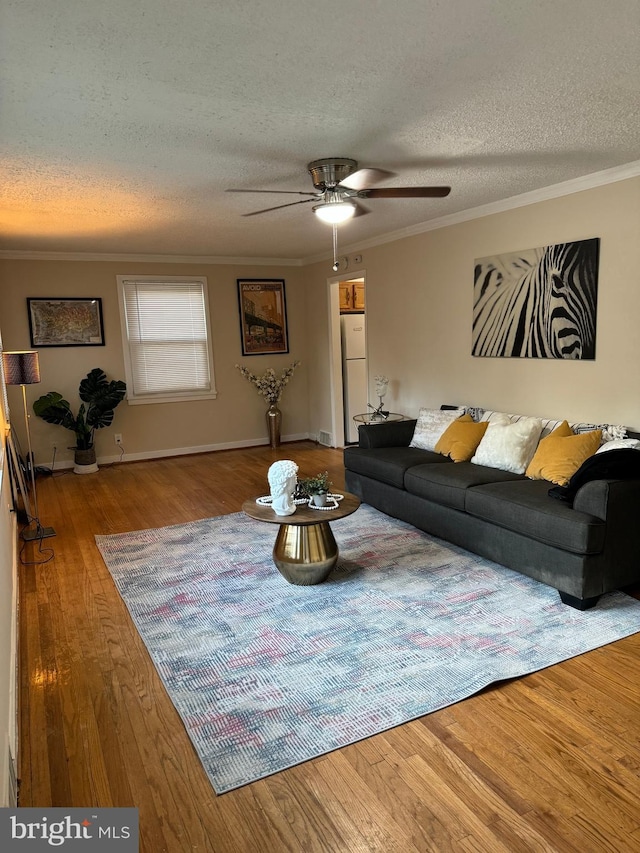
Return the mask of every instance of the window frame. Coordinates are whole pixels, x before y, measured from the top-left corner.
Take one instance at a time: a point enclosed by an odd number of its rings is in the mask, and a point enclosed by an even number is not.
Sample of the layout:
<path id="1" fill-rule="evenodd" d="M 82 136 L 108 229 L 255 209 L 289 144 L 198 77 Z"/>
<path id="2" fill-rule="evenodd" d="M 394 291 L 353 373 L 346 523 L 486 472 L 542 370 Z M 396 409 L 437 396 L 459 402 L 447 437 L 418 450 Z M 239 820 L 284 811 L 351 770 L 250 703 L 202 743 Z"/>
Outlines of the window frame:
<path id="1" fill-rule="evenodd" d="M 197 400 L 217 399 L 215 378 L 208 284 L 206 276 L 162 276 L 129 274 L 116 276 L 118 288 L 118 298 L 127 393 L 126 398 L 129 405 L 141 405 L 158 403 L 187 402 Z M 207 345 L 206 349 L 209 369 L 210 389 L 205 391 L 189 390 L 182 392 L 160 392 L 152 394 L 134 394 L 134 373 L 132 363 L 125 300 L 125 284 L 131 282 L 170 284 L 200 284 L 202 288 L 204 308 L 204 319 Z"/>

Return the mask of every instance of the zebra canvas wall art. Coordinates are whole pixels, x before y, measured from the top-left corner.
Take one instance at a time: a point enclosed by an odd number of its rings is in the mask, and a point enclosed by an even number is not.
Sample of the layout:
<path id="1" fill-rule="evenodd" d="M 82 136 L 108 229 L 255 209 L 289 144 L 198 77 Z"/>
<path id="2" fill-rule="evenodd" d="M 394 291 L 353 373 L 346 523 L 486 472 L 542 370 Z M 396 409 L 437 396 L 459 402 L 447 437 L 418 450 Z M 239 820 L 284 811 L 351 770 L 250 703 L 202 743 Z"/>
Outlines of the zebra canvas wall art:
<path id="1" fill-rule="evenodd" d="M 599 244 L 599 237 L 479 259 L 475 261 L 472 342 L 472 355 L 486 357 L 512 357 L 578 359 L 595 359 L 595 345 Z"/>

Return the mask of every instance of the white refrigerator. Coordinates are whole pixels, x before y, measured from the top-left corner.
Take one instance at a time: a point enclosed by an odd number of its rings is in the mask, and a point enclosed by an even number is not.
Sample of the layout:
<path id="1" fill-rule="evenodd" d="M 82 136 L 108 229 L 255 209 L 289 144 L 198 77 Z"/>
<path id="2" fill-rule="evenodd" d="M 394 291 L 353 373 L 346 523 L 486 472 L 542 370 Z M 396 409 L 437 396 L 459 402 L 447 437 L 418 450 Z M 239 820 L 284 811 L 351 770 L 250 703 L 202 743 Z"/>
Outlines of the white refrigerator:
<path id="1" fill-rule="evenodd" d="M 357 425 L 353 421 L 353 415 L 360 413 L 366 413 L 368 409 L 368 392 L 366 346 L 366 326 L 364 314 L 342 314 L 341 320 L 342 359 L 343 367 L 343 395 L 345 422 L 345 441 L 350 444 L 358 441 Z"/>

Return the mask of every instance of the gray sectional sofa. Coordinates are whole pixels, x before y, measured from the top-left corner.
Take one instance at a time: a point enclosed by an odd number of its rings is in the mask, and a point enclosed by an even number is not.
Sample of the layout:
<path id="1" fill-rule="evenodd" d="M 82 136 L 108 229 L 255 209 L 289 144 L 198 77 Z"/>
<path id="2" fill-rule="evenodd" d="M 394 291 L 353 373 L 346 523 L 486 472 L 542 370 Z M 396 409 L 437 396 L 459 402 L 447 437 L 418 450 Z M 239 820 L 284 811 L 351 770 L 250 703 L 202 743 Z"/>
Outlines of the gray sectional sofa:
<path id="1" fill-rule="evenodd" d="M 367 504 L 423 530 L 558 589 L 562 602 L 582 610 L 592 607 L 604 593 L 640 582 L 640 479 L 600 479 L 587 482 L 577 491 L 572 506 L 549 496 L 550 482 L 468 462 L 454 462 L 435 452 L 410 446 L 416 420 L 360 426 L 358 446 L 347 446 L 344 451 L 346 488 Z"/>

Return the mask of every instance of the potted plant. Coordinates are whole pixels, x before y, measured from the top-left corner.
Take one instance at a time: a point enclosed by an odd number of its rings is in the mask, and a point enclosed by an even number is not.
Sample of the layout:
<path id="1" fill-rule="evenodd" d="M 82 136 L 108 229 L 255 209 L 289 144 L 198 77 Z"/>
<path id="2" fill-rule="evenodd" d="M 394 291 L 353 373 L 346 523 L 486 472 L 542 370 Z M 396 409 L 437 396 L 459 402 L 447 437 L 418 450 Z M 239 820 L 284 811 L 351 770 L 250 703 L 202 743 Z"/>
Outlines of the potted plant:
<path id="1" fill-rule="evenodd" d="M 332 484 L 329 478 L 328 471 L 324 471 L 311 477 L 299 479 L 298 484 L 300 492 L 304 495 L 309 497 L 311 502 L 316 506 L 325 506 L 327 501 L 327 497 Z"/>
<path id="2" fill-rule="evenodd" d="M 115 409 L 125 396 L 126 384 L 120 380 L 108 381 L 105 372 L 99 368 L 93 368 L 81 382 L 79 388 L 79 395 L 82 402 L 75 417 L 68 402 L 57 392 L 50 392 L 36 400 L 32 406 L 36 415 L 49 423 L 58 424 L 74 432 L 76 439 L 74 460 L 76 473 L 91 473 L 98 470 L 94 445 L 94 430 L 110 426 L 113 421 Z"/>

